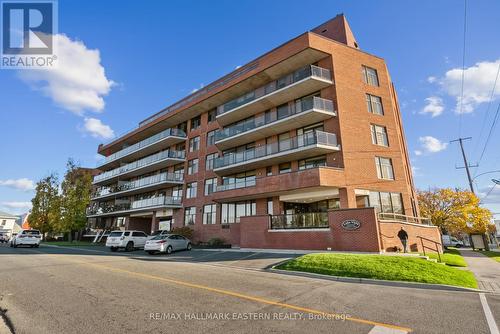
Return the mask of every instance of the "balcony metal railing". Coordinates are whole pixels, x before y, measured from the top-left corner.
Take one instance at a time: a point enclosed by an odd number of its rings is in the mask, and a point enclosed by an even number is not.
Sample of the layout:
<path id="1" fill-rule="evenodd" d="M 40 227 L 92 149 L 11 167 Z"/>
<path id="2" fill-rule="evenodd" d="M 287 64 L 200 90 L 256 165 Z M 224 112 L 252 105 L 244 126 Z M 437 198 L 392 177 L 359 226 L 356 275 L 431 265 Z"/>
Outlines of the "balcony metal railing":
<path id="1" fill-rule="evenodd" d="M 333 101 L 317 97 L 310 97 L 304 98 L 296 102 L 292 107 L 288 107 L 287 113 L 278 115 L 278 112 L 266 115 L 264 114 L 253 118 L 239 124 L 233 125 L 225 128 L 221 131 L 216 132 L 215 141 L 219 141 L 230 137 L 256 129 L 275 122 L 298 114 L 310 110 L 317 110 L 329 112 L 334 112 Z"/>
<path id="2" fill-rule="evenodd" d="M 143 148 L 171 136 L 181 137 L 185 138 L 186 134 L 183 130 L 174 128 L 170 128 L 163 131 L 145 139 L 137 143 L 127 147 L 117 152 L 106 157 L 102 163 L 99 163 L 99 165 L 103 165 L 121 158 L 133 152 L 138 151 Z"/>
<path id="3" fill-rule="evenodd" d="M 144 187 L 151 185 L 159 184 L 165 182 L 169 181 L 174 182 L 183 182 L 183 174 L 173 173 L 169 173 L 165 172 L 163 173 L 157 174 L 121 184 L 109 187 L 103 187 L 98 189 L 92 196 L 92 198 L 96 198 L 104 196 L 115 193 L 119 193 Z"/>
<path id="4" fill-rule="evenodd" d="M 168 197 L 163 196 L 159 197 L 154 197 L 147 199 L 140 200 L 129 203 L 115 204 L 104 204 L 92 206 L 87 209 L 87 216 L 96 215 L 100 215 L 112 213 L 117 212 L 123 212 L 136 210 L 141 209 L 146 209 L 151 207 L 170 206 L 180 206 L 181 204 L 182 198 L 178 197 Z"/>
<path id="5" fill-rule="evenodd" d="M 393 213 L 378 213 L 378 217 L 379 221 L 391 221 L 411 223 L 415 224 L 432 225 L 430 218 L 419 217 L 409 216 L 401 214 Z"/>
<path id="6" fill-rule="evenodd" d="M 256 184 L 256 180 L 254 177 L 253 179 L 237 182 L 219 185 L 217 186 L 216 191 L 218 192 L 222 191 L 231 190 L 249 187 L 257 185 Z"/>
<path id="7" fill-rule="evenodd" d="M 329 228 L 328 213 L 326 212 L 316 212 L 314 213 L 288 214 L 278 215 L 274 215 L 270 216 L 270 229 L 297 229 L 320 228 Z"/>
<path id="8" fill-rule="evenodd" d="M 299 69 L 292 73 L 286 75 L 264 86 L 258 88 L 226 103 L 218 108 L 217 115 L 221 115 L 259 98 L 296 83 L 308 77 L 314 77 L 326 80 L 331 80 L 331 75 L 329 70 L 313 65 L 308 65 Z"/>
<path id="9" fill-rule="evenodd" d="M 185 158 L 185 152 L 181 151 L 165 150 L 127 164 L 123 166 L 114 169 L 110 171 L 105 172 L 94 177 L 94 183 L 101 181 L 132 171 L 168 158 L 183 159 Z"/>
<path id="10" fill-rule="evenodd" d="M 338 147 L 336 136 L 335 134 L 321 131 L 313 131 L 315 132 L 308 133 L 280 141 L 255 148 L 241 152 L 233 153 L 228 154 L 215 160 L 215 169 L 224 167 L 243 162 L 284 152 L 295 149 L 319 144 L 327 146 Z"/>

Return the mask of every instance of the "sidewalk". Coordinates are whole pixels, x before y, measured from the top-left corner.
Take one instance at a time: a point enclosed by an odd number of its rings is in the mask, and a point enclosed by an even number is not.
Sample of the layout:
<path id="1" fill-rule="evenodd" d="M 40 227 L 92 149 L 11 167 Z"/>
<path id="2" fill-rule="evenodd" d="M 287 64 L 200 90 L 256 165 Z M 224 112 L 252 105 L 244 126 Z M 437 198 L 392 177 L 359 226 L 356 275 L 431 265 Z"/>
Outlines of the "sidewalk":
<path id="1" fill-rule="evenodd" d="M 478 287 L 479 289 L 496 293 L 500 293 L 500 264 L 486 256 L 482 255 L 481 253 L 470 250 L 460 250 L 459 251 L 462 255 L 467 263 L 469 268 L 468 269 L 474 273 L 478 282 Z"/>

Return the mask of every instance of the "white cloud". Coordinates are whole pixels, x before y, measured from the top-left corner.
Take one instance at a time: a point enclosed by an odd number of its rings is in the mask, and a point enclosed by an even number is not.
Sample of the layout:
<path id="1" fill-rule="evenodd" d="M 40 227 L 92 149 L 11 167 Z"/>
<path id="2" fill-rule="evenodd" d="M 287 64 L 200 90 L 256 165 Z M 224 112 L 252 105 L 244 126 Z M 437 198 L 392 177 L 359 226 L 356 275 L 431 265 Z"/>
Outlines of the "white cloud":
<path id="1" fill-rule="evenodd" d="M 492 97 L 491 93 L 495 80 L 500 62 L 500 59 L 493 62 L 483 61 L 485 62 L 479 62 L 463 71 L 461 68 L 456 68 L 446 72 L 444 78 L 440 79 L 440 84 L 448 94 L 456 99 L 455 113 L 470 113 L 474 112 L 475 108 L 481 104 L 500 97 L 500 83 L 498 81 Z M 462 73 L 464 73 L 464 89 L 463 108 L 461 112 L 460 108 L 462 78 Z"/>
<path id="2" fill-rule="evenodd" d="M 106 77 L 104 68 L 101 64 L 100 53 L 98 49 L 88 49 L 83 42 L 72 40 L 65 35 L 61 34 L 53 35 L 57 50 L 57 67 L 52 69 L 28 70 L 23 70 L 18 72 L 21 79 L 50 98 L 58 105 L 66 109 L 81 116 L 85 110 L 97 112 L 101 112 L 104 108 L 105 104 L 103 97 L 109 93 L 114 83 Z"/>
<path id="3" fill-rule="evenodd" d="M 111 127 L 102 123 L 101 120 L 94 118 L 85 118 L 84 123 L 84 131 L 88 132 L 90 135 L 96 138 L 109 139 L 114 138 L 115 134 Z"/>
<path id="4" fill-rule="evenodd" d="M 415 150 L 414 152 L 416 156 L 420 156 L 424 153 L 420 150 Z"/>
<path id="5" fill-rule="evenodd" d="M 413 176 L 415 177 L 417 176 L 421 176 L 421 174 L 419 172 L 420 168 L 415 166 L 412 166 L 411 168 Z"/>
<path id="6" fill-rule="evenodd" d="M 430 114 L 432 118 L 436 117 L 442 114 L 444 110 L 443 101 L 440 97 L 434 96 L 432 96 L 425 99 L 426 103 L 427 103 L 425 107 L 421 110 L 420 114 Z"/>
<path id="7" fill-rule="evenodd" d="M 448 145 L 448 143 L 441 142 L 440 140 L 431 136 L 423 136 L 425 137 L 420 137 L 419 140 L 424 151 L 428 153 L 436 153 L 445 150 Z"/>
<path id="8" fill-rule="evenodd" d="M 427 80 L 429 83 L 433 83 L 437 81 L 437 78 L 434 76 L 429 76 L 427 79 Z"/>
<path id="9" fill-rule="evenodd" d="M 14 179 L 0 180 L 0 186 L 4 186 L 20 190 L 27 191 L 32 190 L 36 187 L 33 181 L 29 179 L 25 178 L 21 178 L 19 179 Z"/>
<path id="10" fill-rule="evenodd" d="M 9 202 L 0 202 L 1 206 L 11 209 L 29 209 L 32 207 L 32 203 L 28 201 L 24 202 L 18 201 L 13 201 Z"/>
<path id="11" fill-rule="evenodd" d="M 480 198 L 482 203 L 487 204 L 496 204 L 500 203 L 500 186 L 492 184 L 484 188 L 478 190 L 478 197 Z M 486 197 L 485 197 L 488 193 L 490 194 Z M 495 188 L 492 190 L 493 186 Z"/>

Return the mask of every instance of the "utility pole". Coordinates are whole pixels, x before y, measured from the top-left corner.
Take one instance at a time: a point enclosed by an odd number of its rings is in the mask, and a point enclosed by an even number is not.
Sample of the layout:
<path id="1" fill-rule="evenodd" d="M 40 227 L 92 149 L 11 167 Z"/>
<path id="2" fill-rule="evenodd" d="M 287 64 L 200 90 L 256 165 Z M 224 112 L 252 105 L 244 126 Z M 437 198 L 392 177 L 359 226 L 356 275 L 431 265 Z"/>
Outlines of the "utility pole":
<path id="1" fill-rule="evenodd" d="M 455 140 L 450 141 L 450 143 L 457 142 L 459 142 L 464 162 L 464 167 L 457 167 L 455 168 L 460 169 L 465 168 L 466 170 L 467 175 L 470 189 L 472 193 L 475 193 L 473 184 L 473 180 L 470 172 L 470 168 L 473 167 L 478 167 L 478 165 L 469 165 L 465 152 L 463 145 L 463 141 L 472 139 L 472 137 L 468 137 L 462 138 L 462 137 Z"/>

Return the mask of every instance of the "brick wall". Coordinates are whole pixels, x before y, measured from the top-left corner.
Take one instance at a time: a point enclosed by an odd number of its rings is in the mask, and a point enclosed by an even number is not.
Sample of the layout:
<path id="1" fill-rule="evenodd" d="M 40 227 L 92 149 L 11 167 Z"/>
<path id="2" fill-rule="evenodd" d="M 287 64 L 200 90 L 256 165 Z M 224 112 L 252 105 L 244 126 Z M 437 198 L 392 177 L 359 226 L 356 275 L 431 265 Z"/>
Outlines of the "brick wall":
<path id="1" fill-rule="evenodd" d="M 432 240 L 441 244 L 441 234 L 438 227 L 432 226 L 394 222 L 379 222 L 381 239 L 382 245 L 382 249 L 386 251 L 394 251 L 396 247 L 402 250 L 402 245 L 400 240 L 397 235 L 402 226 L 408 234 L 408 247 L 409 251 L 419 252 L 423 252 L 421 240 L 417 237 L 421 237 Z M 423 240 L 423 244 L 426 248 L 426 251 L 432 251 L 427 248 L 428 247 L 436 250 L 436 245 L 432 242 L 427 240 Z M 441 253 L 442 251 L 442 246 L 439 244 L 438 248 Z"/>

